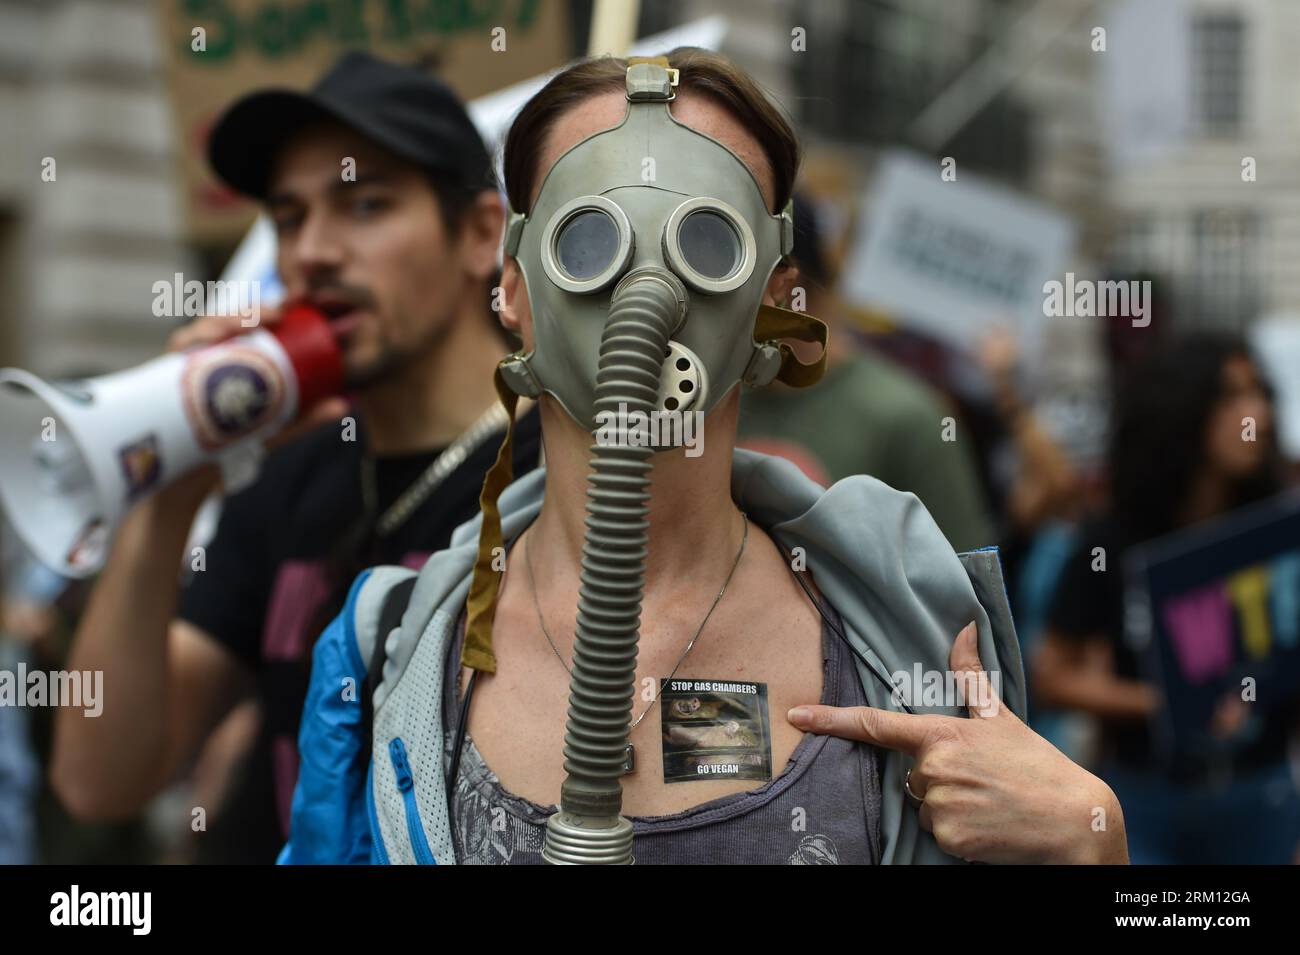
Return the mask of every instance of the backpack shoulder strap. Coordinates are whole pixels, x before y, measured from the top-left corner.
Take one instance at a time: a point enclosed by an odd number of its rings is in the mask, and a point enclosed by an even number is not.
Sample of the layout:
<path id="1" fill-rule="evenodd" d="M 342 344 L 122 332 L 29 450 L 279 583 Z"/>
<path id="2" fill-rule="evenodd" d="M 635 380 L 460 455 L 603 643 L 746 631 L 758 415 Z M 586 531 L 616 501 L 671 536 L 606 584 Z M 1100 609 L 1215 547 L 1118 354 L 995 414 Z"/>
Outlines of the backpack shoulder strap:
<path id="1" fill-rule="evenodd" d="M 418 577 L 412 576 L 392 586 L 384 596 L 378 617 L 375 639 L 363 684 L 361 699 L 362 707 L 362 725 L 366 739 L 372 737 L 373 715 L 373 695 L 382 677 L 382 672 L 386 657 L 386 645 L 388 633 L 400 626 Z"/>

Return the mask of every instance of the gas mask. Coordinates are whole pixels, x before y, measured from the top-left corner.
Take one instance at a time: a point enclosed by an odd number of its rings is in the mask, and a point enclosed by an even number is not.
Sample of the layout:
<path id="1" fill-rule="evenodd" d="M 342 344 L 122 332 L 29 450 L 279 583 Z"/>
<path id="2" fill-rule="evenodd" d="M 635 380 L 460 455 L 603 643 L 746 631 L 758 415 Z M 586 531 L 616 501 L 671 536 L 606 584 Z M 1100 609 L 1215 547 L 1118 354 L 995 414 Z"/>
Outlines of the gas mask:
<path id="1" fill-rule="evenodd" d="M 530 215 L 512 212 L 506 235 L 505 253 L 515 257 L 525 277 L 536 334 L 533 352 L 510 357 L 501 368 L 508 385 L 517 394 L 534 397 L 546 391 L 586 430 L 594 430 L 594 397 L 601 340 L 612 305 L 614 292 L 632 276 L 656 275 L 671 284 L 683 316 L 675 324 L 662 361 L 657 404 L 660 412 L 710 411 L 738 381 L 757 386 L 768 384 L 780 373 L 783 356 L 775 342 L 755 340 L 755 321 L 770 274 L 793 244 L 792 206 L 773 216 L 749 167 L 725 145 L 676 121 L 669 111 L 678 72 L 653 62 L 633 63 L 627 74 L 627 112 L 619 126 L 592 135 L 567 151 L 548 172 Z M 808 317 L 786 313 L 787 326 Z"/>

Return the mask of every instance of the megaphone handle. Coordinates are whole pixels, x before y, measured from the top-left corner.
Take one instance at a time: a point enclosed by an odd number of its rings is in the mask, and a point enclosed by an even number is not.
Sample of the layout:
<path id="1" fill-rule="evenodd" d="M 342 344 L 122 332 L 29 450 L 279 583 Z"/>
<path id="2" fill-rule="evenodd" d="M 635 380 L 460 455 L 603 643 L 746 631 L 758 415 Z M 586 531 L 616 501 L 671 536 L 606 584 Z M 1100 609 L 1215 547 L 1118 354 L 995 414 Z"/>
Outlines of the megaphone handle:
<path id="1" fill-rule="evenodd" d="M 225 449 L 219 454 L 217 460 L 221 473 L 225 493 L 230 494 L 238 492 L 255 482 L 260 472 L 262 460 L 265 456 L 265 448 L 260 440 L 247 440 Z"/>

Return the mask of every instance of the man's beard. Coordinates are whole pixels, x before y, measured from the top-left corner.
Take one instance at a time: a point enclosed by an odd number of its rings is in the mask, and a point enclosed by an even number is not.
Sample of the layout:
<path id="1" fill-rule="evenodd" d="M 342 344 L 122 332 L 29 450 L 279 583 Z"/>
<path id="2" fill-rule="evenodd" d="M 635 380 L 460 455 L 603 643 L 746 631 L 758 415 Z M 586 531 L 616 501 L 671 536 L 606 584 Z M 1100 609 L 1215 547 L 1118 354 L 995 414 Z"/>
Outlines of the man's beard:
<path id="1" fill-rule="evenodd" d="M 382 344 L 380 354 L 360 368 L 345 369 L 344 380 L 345 391 L 361 391 L 386 382 L 401 372 L 413 360 L 443 346 L 451 330 L 452 319 L 437 322 L 422 342 L 413 349 L 406 350 L 397 348 L 388 343 Z"/>
<path id="2" fill-rule="evenodd" d="M 349 391 L 363 391 L 397 373 L 407 362 L 408 356 L 392 348 L 387 347 L 372 361 L 359 368 L 345 370 L 344 379 L 344 388 Z"/>

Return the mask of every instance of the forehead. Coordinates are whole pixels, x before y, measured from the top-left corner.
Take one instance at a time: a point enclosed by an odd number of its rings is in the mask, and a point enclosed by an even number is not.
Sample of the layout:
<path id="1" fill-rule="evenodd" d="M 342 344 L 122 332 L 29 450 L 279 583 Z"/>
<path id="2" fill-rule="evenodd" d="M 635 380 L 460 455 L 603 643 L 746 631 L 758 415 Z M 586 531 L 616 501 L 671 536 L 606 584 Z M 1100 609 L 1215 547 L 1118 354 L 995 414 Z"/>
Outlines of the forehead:
<path id="1" fill-rule="evenodd" d="M 292 134 L 277 150 L 268 180 L 268 193 L 308 184 L 305 180 L 318 178 L 322 173 L 327 174 L 332 181 L 339 178 L 343 161 L 351 157 L 359 170 L 394 177 L 419 171 L 415 166 L 347 126 L 332 120 L 322 120 L 307 125 Z"/>
<path id="2" fill-rule="evenodd" d="M 670 105 L 670 111 L 676 120 L 720 142 L 737 155 L 755 175 L 769 211 L 774 204 L 774 174 L 760 144 L 728 110 L 706 96 L 686 90 L 680 93 Z M 588 98 L 558 116 L 547 134 L 539 159 L 539 174 L 535 179 L 529 201 L 530 208 L 534 205 L 546 175 L 564 153 L 594 133 L 617 126 L 623 120 L 627 107 L 626 95 L 621 91 L 607 91 Z"/>

